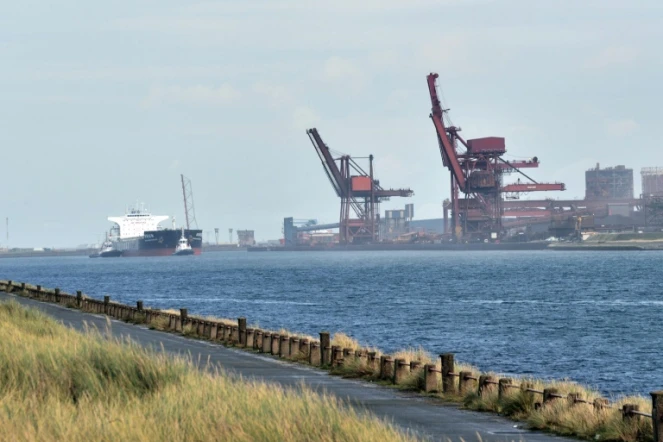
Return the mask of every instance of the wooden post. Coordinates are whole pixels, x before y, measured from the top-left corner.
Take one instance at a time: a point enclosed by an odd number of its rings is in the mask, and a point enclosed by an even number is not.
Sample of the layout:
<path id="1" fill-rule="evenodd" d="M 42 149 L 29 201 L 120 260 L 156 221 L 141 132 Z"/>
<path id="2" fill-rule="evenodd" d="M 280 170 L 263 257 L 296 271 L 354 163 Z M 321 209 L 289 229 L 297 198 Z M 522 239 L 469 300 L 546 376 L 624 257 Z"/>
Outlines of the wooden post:
<path id="1" fill-rule="evenodd" d="M 234 345 L 238 345 L 239 343 L 239 327 L 237 326 L 232 326 L 231 329 L 231 344 Z"/>
<path id="2" fill-rule="evenodd" d="M 632 413 L 639 410 L 639 404 L 624 404 L 622 408 L 622 414 L 624 423 L 636 423 L 640 420 L 640 415 Z"/>
<path id="3" fill-rule="evenodd" d="M 321 363 L 322 366 L 329 365 L 331 362 L 331 343 L 330 336 L 329 332 L 324 332 L 320 332 L 320 341 Z"/>
<path id="4" fill-rule="evenodd" d="M 184 308 L 181 308 L 180 311 L 180 317 L 182 322 L 182 326 L 183 328 L 186 323 L 186 322 L 188 319 L 188 309 Z"/>
<path id="5" fill-rule="evenodd" d="M 652 412 L 653 432 L 653 436 L 654 442 L 663 442 L 663 391 L 658 390 L 650 393 L 652 397 Z"/>
<path id="6" fill-rule="evenodd" d="M 280 336 L 277 334 L 272 334 L 271 353 L 273 355 L 279 355 L 279 350 Z"/>
<path id="7" fill-rule="evenodd" d="M 253 349 L 254 347 L 255 333 L 254 329 L 250 328 L 246 329 L 245 337 L 246 335 L 246 340 L 245 344 L 246 348 L 250 348 Z"/>
<path id="8" fill-rule="evenodd" d="M 300 348 L 299 350 L 301 355 L 307 357 L 308 359 L 310 352 L 310 342 L 306 339 L 300 339 Z"/>
<path id="9" fill-rule="evenodd" d="M 392 380 L 394 375 L 394 359 L 390 356 L 381 356 L 381 369 L 380 378 L 387 380 Z"/>
<path id="10" fill-rule="evenodd" d="M 545 388 L 543 391 L 543 404 L 549 403 L 559 398 L 557 397 L 559 393 L 557 388 Z"/>
<path id="11" fill-rule="evenodd" d="M 424 391 L 427 393 L 434 392 L 438 392 L 438 385 L 439 373 L 434 364 L 425 364 L 424 367 Z"/>
<path id="12" fill-rule="evenodd" d="M 260 351 L 258 352 L 262 352 L 263 342 L 263 332 L 261 329 L 257 329 L 255 332 L 254 347 L 254 349 Z"/>
<path id="13" fill-rule="evenodd" d="M 368 352 L 367 355 L 367 366 L 370 370 L 375 371 L 376 367 L 375 368 L 376 363 L 376 359 L 377 353 L 375 352 Z"/>
<path id="14" fill-rule="evenodd" d="M 578 401 L 580 400 L 581 396 L 582 395 L 578 392 L 572 392 L 567 394 L 567 399 L 569 407 L 571 407 L 575 406 Z"/>
<path id="15" fill-rule="evenodd" d="M 393 383 L 397 385 L 402 383 L 409 374 L 410 372 L 410 365 L 405 359 L 399 358 L 400 359 L 395 359 L 394 364 L 394 370 Z"/>
<path id="16" fill-rule="evenodd" d="M 476 390 L 477 381 L 474 376 L 474 374 L 470 371 L 461 371 L 459 374 L 459 394 L 463 396 L 472 391 Z"/>
<path id="17" fill-rule="evenodd" d="M 60 302 L 60 292 L 61 294 L 60 288 L 55 288 L 54 290 L 55 302 L 58 303 Z"/>
<path id="18" fill-rule="evenodd" d="M 309 346 L 310 347 L 309 354 L 309 361 L 310 365 L 317 366 L 321 365 L 321 358 L 320 343 L 316 342 L 311 342 Z"/>
<path id="19" fill-rule="evenodd" d="M 331 362 L 332 366 L 336 366 L 338 362 L 338 361 L 343 359 L 343 352 L 340 346 L 332 346 L 331 349 Z"/>
<path id="20" fill-rule="evenodd" d="M 600 412 L 605 409 L 609 406 L 609 402 L 607 399 L 601 398 L 596 398 L 593 403 L 594 410 L 597 412 Z"/>
<path id="21" fill-rule="evenodd" d="M 496 384 L 498 383 L 497 378 L 493 377 L 495 376 L 482 375 L 479 378 L 478 393 L 480 397 L 485 397 L 489 395 L 494 392 L 496 388 Z"/>
<path id="22" fill-rule="evenodd" d="M 410 361 L 410 371 L 413 372 L 416 370 L 420 369 L 422 365 L 422 362 L 420 361 Z"/>
<path id="23" fill-rule="evenodd" d="M 144 304 L 142 300 L 138 300 L 136 303 L 137 307 L 136 307 L 138 311 L 143 311 L 143 306 Z"/>
<path id="24" fill-rule="evenodd" d="M 262 353 L 271 353 L 271 340 L 272 340 L 270 332 L 264 332 L 263 335 L 263 340 Z"/>
<path id="25" fill-rule="evenodd" d="M 103 299 L 104 307 L 103 313 L 104 313 L 108 314 L 109 310 L 110 302 L 110 296 L 105 295 Z"/>
<path id="26" fill-rule="evenodd" d="M 79 290 L 77 291 L 76 292 L 76 301 L 78 308 L 82 308 L 83 300 L 82 293 L 83 292 Z"/>
<path id="27" fill-rule="evenodd" d="M 36 288 L 36 297 L 39 298 L 41 294 L 42 288 L 42 286 L 41 285 L 37 285 Z M 9 293 L 11 290 L 11 282 L 10 280 L 7 286 L 8 290 Z"/>
<path id="28" fill-rule="evenodd" d="M 354 350 L 351 348 L 343 348 L 343 359 L 349 361 L 349 360 L 354 358 Z"/>
<path id="29" fill-rule="evenodd" d="M 441 361 L 442 373 L 443 393 L 454 394 L 456 393 L 455 382 L 455 378 L 452 374 L 454 373 L 454 353 L 446 353 L 440 355 Z"/>
<path id="30" fill-rule="evenodd" d="M 503 400 L 507 398 L 509 396 L 511 387 L 513 383 L 512 379 L 508 378 L 501 378 L 498 382 L 498 400 L 502 401 Z"/>
<path id="31" fill-rule="evenodd" d="M 280 337 L 279 345 L 279 349 L 278 353 L 279 357 L 284 358 L 289 358 L 290 354 L 290 344 L 289 337 L 284 335 Z"/>
<path id="32" fill-rule="evenodd" d="M 238 318 L 239 341 L 239 346 L 242 347 L 246 347 L 246 338 L 247 318 L 243 317 Z"/>
<path id="33" fill-rule="evenodd" d="M 298 337 L 292 336 L 289 340 L 289 358 L 294 359 L 295 359 L 299 356 L 300 342 L 299 344 L 300 339 Z"/>

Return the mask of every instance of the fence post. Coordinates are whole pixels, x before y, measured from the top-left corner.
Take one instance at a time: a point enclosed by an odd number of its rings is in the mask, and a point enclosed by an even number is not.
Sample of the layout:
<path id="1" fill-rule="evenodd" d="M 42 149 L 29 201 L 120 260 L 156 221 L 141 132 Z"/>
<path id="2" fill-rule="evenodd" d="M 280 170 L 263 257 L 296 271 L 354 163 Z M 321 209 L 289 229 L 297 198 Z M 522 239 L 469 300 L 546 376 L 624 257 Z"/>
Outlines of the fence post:
<path id="1" fill-rule="evenodd" d="M 478 393 L 480 397 L 486 396 L 494 392 L 495 388 L 495 384 L 497 384 L 497 380 L 494 376 L 482 375 L 479 378 Z"/>
<path id="2" fill-rule="evenodd" d="M 602 398 L 596 398 L 593 403 L 594 409 L 597 413 L 608 407 L 609 403 L 610 402 L 606 399 Z"/>
<path id="3" fill-rule="evenodd" d="M 136 307 L 138 311 L 142 311 L 143 309 L 143 302 L 142 300 L 138 300 L 136 303 L 137 307 Z"/>
<path id="4" fill-rule="evenodd" d="M 309 361 L 310 365 L 317 366 L 321 364 L 321 352 L 320 347 L 321 347 L 320 343 L 316 342 L 311 342 L 310 344 L 309 357 Z"/>
<path id="5" fill-rule="evenodd" d="M 76 301 L 78 308 L 82 308 L 83 299 L 82 296 L 82 291 L 78 290 L 77 292 L 76 290 Z"/>
<path id="6" fill-rule="evenodd" d="M 394 372 L 393 383 L 397 385 L 403 382 L 409 373 L 410 371 L 410 364 L 404 359 L 395 359 L 394 366 Z"/>
<path id="7" fill-rule="evenodd" d="M 438 375 L 436 367 L 434 364 L 425 364 L 424 367 L 424 391 L 427 393 L 434 392 L 438 391 Z"/>
<path id="8" fill-rule="evenodd" d="M 262 352 L 263 340 L 263 332 L 261 329 L 257 329 L 255 332 L 254 344 L 253 348 L 259 352 Z"/>
<path id="9" fill-rule="evenodd" d="M 246 339 L 245 346 L 248 348 L 253 349 L 254 347 L 255 333 L 254 329 L 250 328 L 247 328 L 245 333 Z"/>
<path id="10" fill-rule="evenodd" d="M 575 406 L 578 401 L 580 400 L 581 396 L 582 395 L 578 392 L 572 392 L 567 394 L 567 400 L 569 407 L 571 407 Z"/>
<path id="11" fill-rule="evenodd" d="M 498 382 L 498 400 L 501 401 L 505 399 L 509 394 L 509 391 L 513 382 L 512 379 L 508 378 L 501 378 Z"/>
<path id="12" fill-rule="evenodd" d="M 55 288 L 54 291 L 55 302 L 58 303 L 60 302 L 60 292 L 61 294 L 60 288 Z"/>
<path id="13" fill-rule="evenodd" d="M 367 355 L 367 366 L 370 370 L 375 371 L 375 366 L 377 353 L 375 352 L 368 352 Z"/>
<path id="14" fill-rule="evenodd" d="M 331 341 L 329 332 L 322 331 L 324 332 L 320 332 L 320 343 L 321 361 L 321 365 L 325 366 L 330 364 L 331 360 Z"/>
<path id="15" fill-rule="evenodd" d="M 663 391 L 660 390 L 649 393 L 652 397 L 652 412 L 653 432 L 654 442 L 663 442 Z"/>
<path id="16" fill-rule="evenodd" d="M 279 357 L 284 358 L 289 358 L 290 354 L 290 341 L 289 337 L 284 335 L 280 337 L 279 345 L 279 349 L 278 353 Z"/>
<path id="17" fill-rule="evenodd" d="M 238 318 L 239 340 L 239 347 L 246 347 L 246 338 L 247 320 L 245 317 L 242 317 Z"/>
<path id="18" fill-rule="evenodd" d="M 629 422 L 638 423 L 640 415 L 631 412 L 639 411 L 639 405 L 635 404 L 624 404 L 622 408 L 622 414 L 624 422 Z"/>
<path id="19" fill-rule="evenodd" d="M 475 390 L 476 386 L 476 379 L 471 371 L 461 371 L 459 374 L 459 394 L 464 395 L 471 391 Z"/>
<path id="20" fill-rule="evenodd" d="M 310 344 L 308 340 L 309 339 L 300 339 L 299 347 L 299 351 L 301 355 L 307 357 L 308 359 L 310 352 Z"/>
<path id="21" fill-rule="evenodd" d="M 454 353 L 446 353 L 440 355 L 441 360 L 442 374 L 443 392 L 452 394 L 456 393 L 455 388 L 454 375 L 453 377 L 454 369 Z"/>
<path id="22" fill-rule="evenodd" d="M 290 340 L 289 356 L 292 360 L 293 359 L 297 358 L 300 354 L 300 340 L 298 337 L 294 336 L 289 338 L 289 342 Z"/>
<path id="23" fill-rule="evenodd" d="M 264 332 L 263 334 L 262 345 L 263 343 L 261 352 L 264 353 L 271 353 L 271 342 L 272 338 L 271 337 L 271 332 Z"/>
<path id="24" fill-rule="evenodd" d="M 104 307 L 103 313 L 108 314 L 110 302 L 110 296 L 105 295 L 103 299 Z"/>
<path id="25" fill-rule="evenodd" d="M 545 404 L 553 401 L 557 399 L 558 399 L 558 389 L 556 388 L 545 388 L 543 391 L 543 404 Z"/>
<path id="26" fill-rule="evenodd" d="M 337 366 L 339 361 L 343 359 L 343 353 L 341 347 L 337 346 L 332 346 L 331 349 L 331 362 L 332 366 Z"/>
<path id="27" fill-rule="evenodd" d="M 280 336 L 277 334 L 272 334 L 271 350 L 271 354 L 274 355 L 279 355 L 279 350 Z"/>

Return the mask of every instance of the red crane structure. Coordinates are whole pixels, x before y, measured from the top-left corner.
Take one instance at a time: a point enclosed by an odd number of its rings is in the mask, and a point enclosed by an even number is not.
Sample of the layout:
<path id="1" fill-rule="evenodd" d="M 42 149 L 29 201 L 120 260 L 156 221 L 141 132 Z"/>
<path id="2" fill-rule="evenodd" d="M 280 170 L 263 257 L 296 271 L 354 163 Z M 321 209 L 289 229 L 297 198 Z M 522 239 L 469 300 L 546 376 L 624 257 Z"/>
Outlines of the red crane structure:
<path id="1" fill-rule="evenodd" d="M 328 147 L 322 140 L 316 128 L 312 128 L 306 131 L 320 159 L 326 174 L 341 201 L 339 225 L 339 240 L 340 244 L 365 243 L 373 243 L 378 241 L 379 211 L 379 203 L 393 197 L 409 197 L 413 195 L 413 191 L 409 189 L 384 189 L 374 177 L 373 162 L 373 155 L 368 156 L 369 166 L 368 174 L 350 155 L 345 155 L 335 158 Z M 351 211 L 355 214 L 356 218 L 351 218 Z"/>
<path id="2" fill-rule="evenodd" d="M 538 183 L 520 170 L 524 168 L 537 168 L 539 164 L 537 156 L 529 161 L 510 162 L 502 159 L 506 152 L 504 137 L 492 137 L 464 140 L 459 134 L 461 128 L 445 122 L 445 117 L 449 109 L 443 109 L 438 96 L 436 82 L 438 74 L 432 73 L 427 76 L 427 80 L 432 106 L 430 117 L 435 127 L 443 163 L 451 172 L 451 200 L 448 205 L 451 210 L 451 230 L 456 238 L 474 239 L 499 239 L 503 234 L 504 199 L 517 199 L 519 194 L 524 192 L 565 190 L 565 185 L 561 183 Z M 503 185 L 503 175 L 516 172 L 523 176 L 527 181 Z M 466 149 L 463 153 L 458 151 L 459 143 Z"/>

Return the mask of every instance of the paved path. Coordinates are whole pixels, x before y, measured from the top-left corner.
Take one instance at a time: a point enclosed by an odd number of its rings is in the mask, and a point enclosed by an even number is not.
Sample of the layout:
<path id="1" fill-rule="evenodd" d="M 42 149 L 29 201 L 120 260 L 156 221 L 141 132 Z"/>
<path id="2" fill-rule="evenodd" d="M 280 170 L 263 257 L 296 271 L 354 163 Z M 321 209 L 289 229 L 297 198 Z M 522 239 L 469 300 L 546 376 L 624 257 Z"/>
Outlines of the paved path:
<path id="1" fill-rule="evenodd" d="M 571 440 L 536 432 L 530 432 L 516 427 L 516 423 L 489 413 L 481 413 L 457 409 L 456 405 L 446 404 L 412 393 L 405 393 L 361 381 L 344 379 L 330 375 L 324 371 L 285 362 L 275 358 L 254 353 L 226 347 L 213 343 L 191 339 L 168 333 L 153 331 L 143 327 L 112 320 L 112 333 L 116 336 L 128 336 L 136 342 L 145 346 L 163 347 L 168 353 L 190 355 L 194 359 L 223 367 L 226 371 L 288 387 L 297 386 L 304 382 L 309 388 L 319 391 L 323 390 L 347 401 L 360 409 L 365 409 L 403 428 L 409 429 L 430 440 L 445 440 L 475 442 L 479 433 L 483 442 L 496 441 L 560 442 Z M 86 313 L 5 293 L 0 293 L 0 301 L 14 299 L 22 304 L 36 307 L 77 330 L 83 330 L 86 324 L 102 330 L 106 330 L 107 316 Z"/>

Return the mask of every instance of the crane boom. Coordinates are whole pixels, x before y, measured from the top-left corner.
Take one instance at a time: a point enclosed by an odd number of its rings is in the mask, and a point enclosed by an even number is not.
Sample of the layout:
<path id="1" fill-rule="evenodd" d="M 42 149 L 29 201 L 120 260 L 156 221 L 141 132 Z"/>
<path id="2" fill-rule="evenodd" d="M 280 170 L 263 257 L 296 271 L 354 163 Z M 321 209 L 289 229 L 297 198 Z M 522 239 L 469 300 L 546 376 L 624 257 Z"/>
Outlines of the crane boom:
<path id="1" fill-rule="evenodd" d="M 439 146 L 445 165 L 449 168 L 458 184 L 460 190 L 466 192 L 466 179 L 464 175 L 454 146 L 451 142 L 447 133 L 447 129 L 444 125 L 443 118 L 443 112 L 438 96 L 435 82 L 438 77 L 438 73 L 432 73 L 427 76 L 428 86 L 432 105 L 432 109 L 430 117 L 433 121 L 438 136 Z"/>
<path id="2" fill-rule="evenodd" d="M 339 197 L 347 193 L 346 184 L 338 167 L 328 148 L 322 140 L 316 128 L 313 128 L 306 131 L 320 159 L 326 174 L 328 177 L 335 191 Z"/>

